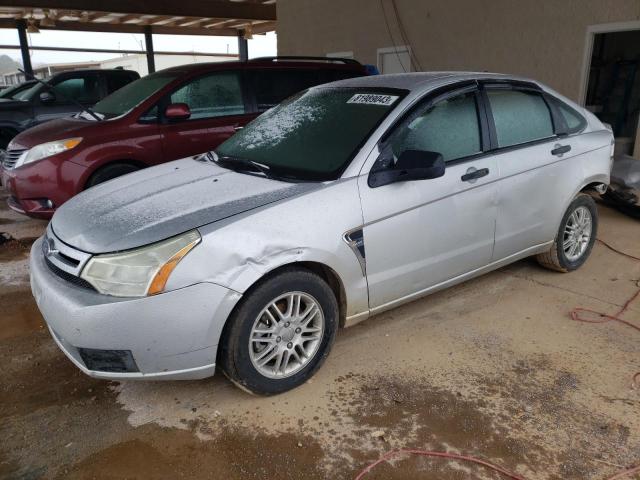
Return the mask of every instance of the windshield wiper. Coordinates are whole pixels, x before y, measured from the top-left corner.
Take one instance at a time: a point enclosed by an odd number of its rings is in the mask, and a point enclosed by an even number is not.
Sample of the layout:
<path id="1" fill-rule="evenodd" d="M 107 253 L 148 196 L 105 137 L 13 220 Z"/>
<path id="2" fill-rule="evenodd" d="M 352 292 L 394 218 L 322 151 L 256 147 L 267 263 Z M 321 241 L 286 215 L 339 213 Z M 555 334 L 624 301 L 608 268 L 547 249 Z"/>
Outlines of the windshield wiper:
<path id="1" fill-rule="evenodd" d="M 83 105 L 77 100 L 66 95 L 62 94 L 62 97 L 66 100 L 72 103 L 80 108 L 81 112 L 84 111 L 90 114 L 94 118 L 98 121 L 103 121 L 91 108 Z M 17 69 L 22 73 L 27 77 L 27 76 L 39 83 L 43 85 L 53 93 L 55 89 L 51 84 L 36 77 L 32 74 L 28 73 L 21 69 Z M 61 93 L 57 92 L 59 94 Z"/>
<path id="2" fill-rule="evenodd" d="M 275 180 L 282 180 L 287 181 L 287 179 L 273 173 L 269 166 L 246 158 L 231 156 L 221 156 L 214 152 L 210 151 L 205 154 L 209 160 L 217 164 L 225 165 L 233 169 L 234 166 L 238 166 L 241 170 L 258 172 L 263 174 L 267 178 Z"/>

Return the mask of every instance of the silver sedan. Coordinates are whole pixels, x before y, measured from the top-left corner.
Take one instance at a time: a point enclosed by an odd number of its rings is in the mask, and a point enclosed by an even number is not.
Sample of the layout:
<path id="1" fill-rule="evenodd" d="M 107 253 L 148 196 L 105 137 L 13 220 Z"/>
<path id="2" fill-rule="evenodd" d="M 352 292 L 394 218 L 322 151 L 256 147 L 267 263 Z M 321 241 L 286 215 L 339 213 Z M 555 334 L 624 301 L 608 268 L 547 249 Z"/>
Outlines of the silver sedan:
<path id="1" fill-rule="evenodd" d="M 585 263 L 596 238 L 597 212 L 588 190 L 604 191 L 609 181 L 613 139 L 611 131 L 589 112 L 536 81 L 493 74 L 437 72 L 360 78 L 308 89 L 264 114 L 212 152 L 154 167 L 102 184 L 75 197 L 57 211 L 44 237 L 35 242 L 31 257 L 31 288 L 55 341 L 76 366 L 91 376 L 108 379 L 195 379 L 213 375 L 216 365 L 241 388 L 259 394 L 273 394 L 295 388 L 315 373 L 329 353 L 338 328 L 352 325 L 373 315 L 528 256 L 536 256 L 542 265 L 566 273 Z"/>

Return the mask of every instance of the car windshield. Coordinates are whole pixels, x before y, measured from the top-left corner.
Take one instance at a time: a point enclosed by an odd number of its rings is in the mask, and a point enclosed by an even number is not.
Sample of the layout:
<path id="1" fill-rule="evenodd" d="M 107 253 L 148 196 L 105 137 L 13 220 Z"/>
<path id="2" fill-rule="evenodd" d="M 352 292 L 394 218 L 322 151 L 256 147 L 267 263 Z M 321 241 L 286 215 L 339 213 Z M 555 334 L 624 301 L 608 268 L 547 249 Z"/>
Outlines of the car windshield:
<path id="1" fill-rule="evenodd" d="M 215 152 L 220 159 L 235 159 L 259 163 L 278 175 L 303 180 L 325 181 L 338 178 L 373 130 L 398 103 L 405 90 L 361 88 L 314 88 L 297 95 L 263 114 L 218 147 Z"/>
<path id="2" fill-rule="evenodd" d="M 106 118 L 111 118 L 123 115 L 131 110 L 150 96 L 165 86 L 181 74 L 177 71 L 166 72 L 166 71 L 151 74 L 128 84 L 116 91 L 99 102 L 93 107 L 93 111 Z"/>

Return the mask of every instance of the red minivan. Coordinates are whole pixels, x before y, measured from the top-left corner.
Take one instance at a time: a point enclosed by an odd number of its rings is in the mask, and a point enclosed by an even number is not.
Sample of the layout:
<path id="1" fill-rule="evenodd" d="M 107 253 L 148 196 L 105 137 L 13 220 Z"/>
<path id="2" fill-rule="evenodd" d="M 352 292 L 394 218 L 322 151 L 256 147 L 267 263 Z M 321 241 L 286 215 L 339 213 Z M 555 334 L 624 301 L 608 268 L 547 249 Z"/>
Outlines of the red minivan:
<path id="1" fill-rule="evenodd" d="M 269 57 L 240 62 L 228 62 L 184 65 L 163 70 L 134 81 L 96 104 L 92 112 L 83 112 L 72 117 L 51 121 L 22 132 L 11 141 L 5 154 L 0 175 L 3 186 L 9 190 L 9 206 L 14 210 L 36 218 L 50 218 L 57 207 L 76 194 L 96 184 L 145 167 L 205 152 L 213 149 L 261 113 L 295 93 L 309 87 L 341 79 L 367 75 L 368 69 L 357 61 L 346 59 L 303 57 Z"/>

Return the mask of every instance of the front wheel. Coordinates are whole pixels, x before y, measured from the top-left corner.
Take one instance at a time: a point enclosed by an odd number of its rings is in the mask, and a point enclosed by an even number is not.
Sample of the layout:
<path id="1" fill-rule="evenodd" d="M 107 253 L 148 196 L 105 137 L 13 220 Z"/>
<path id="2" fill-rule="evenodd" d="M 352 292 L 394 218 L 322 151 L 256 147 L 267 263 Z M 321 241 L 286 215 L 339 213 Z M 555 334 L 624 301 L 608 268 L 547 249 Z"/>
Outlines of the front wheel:
<path id="1" fill-rule="evenodd" d="M 571 203 L 564 215 L 554 242 L 549 251 L 542 254 L 537 255 L 536 259 L 543 267 L 562 272 L 567 272 L 575 270 L 584 264 L 590 254 L 596 239 L 598 223 L 598 214 L 596 205 L 593 199 L 587 194 L 580 194 Z"/>
<path id="2" fill-rule="evenodd" d="M 330 351 L 338 325 L 338 305 L 334 294 L 325 281 L 313 272 L 305 270 L 287 269 L 266 280 L 246 294 L 242 302 L 229 319 L 229 323 L 222 339 L 220 362 L 225 374 L 239 387 L 252 393 L 266 395 L 279 393 L 295 388 L 311 377 L 319 368 Z"/>

